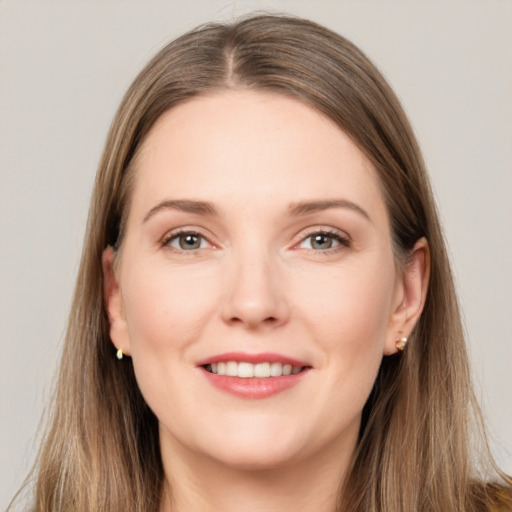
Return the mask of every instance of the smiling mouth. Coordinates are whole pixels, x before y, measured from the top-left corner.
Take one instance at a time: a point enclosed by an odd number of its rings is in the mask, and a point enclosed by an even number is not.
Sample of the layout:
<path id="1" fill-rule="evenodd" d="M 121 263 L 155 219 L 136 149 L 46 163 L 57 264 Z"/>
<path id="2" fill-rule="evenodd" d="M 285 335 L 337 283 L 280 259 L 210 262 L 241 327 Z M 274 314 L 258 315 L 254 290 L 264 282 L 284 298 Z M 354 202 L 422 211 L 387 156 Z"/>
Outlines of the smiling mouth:
<path id="1" fill-rule="evenodd" d="M 208 357 L 196 363 L 209 383 L 221 391 L 226 392 L 238 398 L 255 400 L 256 399 L 265 399 L 300 385 L 313 366 L 304 361 L 292 358 L 286 355 L 273 353 L 259 353 L 255 354 L 240 352 L 230 352 Z"/>
<path id="2" fill-rule="evenodd" d="M 299 374 L 309 367 L 301 366 L 294 366 L 290 364 L 285 364 L 278 362 L 265 362 L 254 364 L 247 362 L 228 361 L 202 365 L 207 372 L 221 376 L 236 377 L 245 379 L 266 378 L 273 378 Z"/>

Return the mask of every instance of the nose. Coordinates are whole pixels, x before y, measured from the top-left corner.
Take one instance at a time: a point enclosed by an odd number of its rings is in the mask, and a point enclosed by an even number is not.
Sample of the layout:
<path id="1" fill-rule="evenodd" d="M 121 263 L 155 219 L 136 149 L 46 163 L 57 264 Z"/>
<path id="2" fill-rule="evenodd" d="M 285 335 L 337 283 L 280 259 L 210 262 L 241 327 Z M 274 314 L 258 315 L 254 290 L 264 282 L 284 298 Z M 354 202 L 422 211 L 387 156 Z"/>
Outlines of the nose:
<path id="1" fill-rule="evenodd" d="M 275 327 L 285 324 L 289 318 L 289 305 L 285 292 L 283 280 L 277 267 L 277 262 L 272 263 L 269 257 L 257 257 L 253 256 L 242 258 L 232 266 L 232 271 L 226 275 L 226 291 L 224 301 L 222 305 L 222 316 L 224 321 L 233 325 L 238 324 L 250 329 L 260 329 L 266 327 Z"/>

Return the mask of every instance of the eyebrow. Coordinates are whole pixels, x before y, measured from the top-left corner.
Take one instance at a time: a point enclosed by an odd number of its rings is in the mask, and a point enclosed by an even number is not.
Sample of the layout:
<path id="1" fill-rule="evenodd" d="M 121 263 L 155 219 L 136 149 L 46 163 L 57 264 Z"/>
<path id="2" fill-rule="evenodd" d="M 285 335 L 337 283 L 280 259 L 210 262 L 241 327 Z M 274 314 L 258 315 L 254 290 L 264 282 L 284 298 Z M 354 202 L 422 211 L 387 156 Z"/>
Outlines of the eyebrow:
<path id="1" fill-rule="evenodd" d="M 313 213 L 335 208 L 344 208 L 349 209 L 358 213 L 371 222 L 370 217 L 366 211 L 357 204 L 345 199 L 303 201 L 290 204 L 288 208 L 288 214 L 291 216 L 304 216 Z M 161 211 L 170 210 L 174 210 L 206 216 L 217 216 L 218 212 L 216 207 L 212 203 L 203 201 L 191 200 L 174 200 L 168 199 L 159 203 L 148 212 L 142 222 L 146 222 L 154 215 Z"/>
<path id="2" fill-rule="evenodd" d="M 161 211 L 168 210 L 176 210 L 188 213 L 192 213 L 205 216 L 214 216 L 218 214 L 217 210 L 213 204 L 208 202 L 192 200 L 172 200 L 168 199 L 161 202 L 151 209 L 146 215 L 142 222 L 146 222 L 154 215 Z"/>
<path id="3" fill-rule="evenodd" d="M 302 216 L 334 208 L 343 208 L 352 210 L 361 215 L 369 221 L 371 222 L 371 219 L 368 213 L 361 207 L 355 203 L 345 199 L 334 199 L 332 200 L 326 200 L 310 201 L 294 203 L 289 206 L 289 214 L 293 216 Z"/>

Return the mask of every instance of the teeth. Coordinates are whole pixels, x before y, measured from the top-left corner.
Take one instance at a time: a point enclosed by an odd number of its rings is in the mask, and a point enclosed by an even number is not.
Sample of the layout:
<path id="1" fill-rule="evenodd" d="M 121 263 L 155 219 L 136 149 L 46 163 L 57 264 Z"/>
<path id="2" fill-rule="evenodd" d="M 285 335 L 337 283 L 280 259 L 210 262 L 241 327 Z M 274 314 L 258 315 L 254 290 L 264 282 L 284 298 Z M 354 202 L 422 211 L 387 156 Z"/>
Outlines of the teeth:
<path id="1" fill-rule="evenodd" d="M 225 370 L 226 375 L 235 377 L 238 373 L 238 366 L 236 362 L 232 361 L 226 363 Z"/>
<path id="2" fill-rule="evenodd" d="M 206 365 L 206 370 L 215 374 L 243 378 L 265 378 L 285 376 L 298 374 L 303 368 L 299 366 L 293 366 L 289 364 L 284 364 L 277 362 L 272 363 L 268 362 L 253 364 L 246 362 L 227 361 L 227 362 L 212 363 L 211 365 Z"/>
<path id="3" fill-rule="evenodd" d="M 281 376 L 283 373 L 283 367 L 282 363 L 277 362 L 273 362 L 275 363 L 270 364 L 270 376 L 275 377 Z"/>
<path id="4" fill-rule="evenodd" d="M 254 371 L 255 365 L 251 364 L 252 363 L 242 362 L 238 363 L 234 363 L 237 367 L 237 373 L 232 376 L 237 376 L 243 378 L 253 378 L 254 376 Z"/>
<path id="5" fill-rule="evenodd" d="M 259 363 L 254 366 L 254 377 L 261 378 L 266 378 L 270 377 L 270 363 Z"/>

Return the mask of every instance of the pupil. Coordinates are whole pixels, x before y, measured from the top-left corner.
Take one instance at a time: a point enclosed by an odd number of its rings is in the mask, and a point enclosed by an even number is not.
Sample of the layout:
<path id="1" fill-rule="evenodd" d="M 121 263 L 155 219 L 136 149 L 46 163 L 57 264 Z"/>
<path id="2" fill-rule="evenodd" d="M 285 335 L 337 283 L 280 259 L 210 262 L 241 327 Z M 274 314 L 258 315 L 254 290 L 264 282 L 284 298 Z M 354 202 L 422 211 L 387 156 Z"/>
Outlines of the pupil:
<path id="1" fill-rule="evenodd" d="M 188 249 L 194 249 L 199 247 L 200 243 L 199 237 L 198 235 L 190 234 L 186 234 L 188 235 L 183 235 L 180 239 L 180 244 L 181 248 Z"/>
<path id="2" fill-rule="evenodd" d="M 327 249 L 331 247 L 332 245 L 332 239 L 329 237 L 325 235 L 315 235 L 313 238 L 312 247 L 318 249 Z"/>

